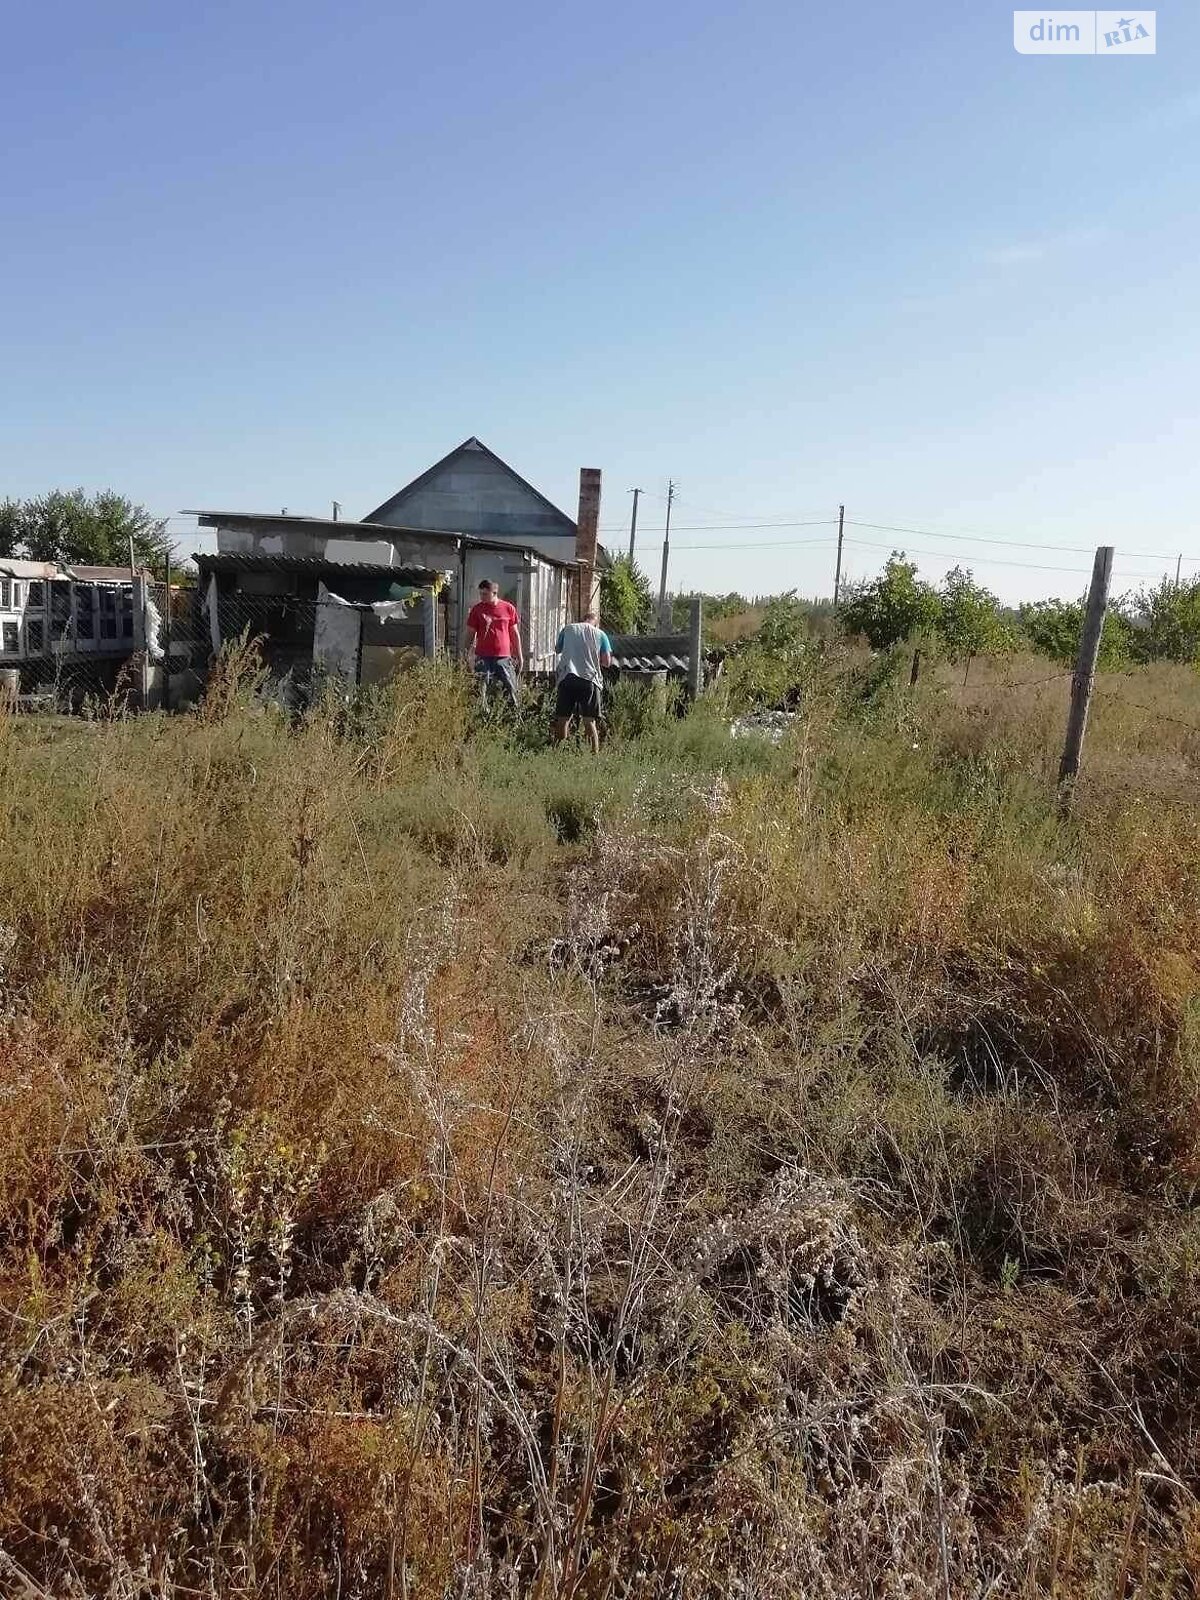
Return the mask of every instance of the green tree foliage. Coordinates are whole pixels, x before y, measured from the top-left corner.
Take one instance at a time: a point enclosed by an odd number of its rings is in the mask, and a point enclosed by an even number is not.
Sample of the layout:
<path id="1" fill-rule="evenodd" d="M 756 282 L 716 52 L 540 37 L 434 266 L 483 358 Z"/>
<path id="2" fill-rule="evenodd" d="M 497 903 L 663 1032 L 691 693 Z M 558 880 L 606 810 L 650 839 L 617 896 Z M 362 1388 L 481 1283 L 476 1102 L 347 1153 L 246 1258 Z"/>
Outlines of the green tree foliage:
<path id="1" fill-rule="evenodd" d="M 765 615 L 753 641 L 757 648 L 785 659 L 793 659 L 807 652 L 811 639 L 809 624 L 810 607 L 806 602 L 799 600 L 794 590 L 770 599 Z"/>
<path id="2" fill-rule="evenodd" d="M 753 634 L 731 647 L 723 686 L 727 704 L 736 712 L 752 707 L 788 708 L 795 704 L 812 676 L 818 656 L 818 644 L 812 628 L 813 606 L 792 591 L 768 599 L 761 622 Z"/>
<path id="3" fill-rule="evenodd" d="M 1136 626 L 1133 639 L 1135 653 L 1140 660 L 1168 660 L 1183 663 L 1200 663 L 1200 580 L 1181 585 L 1165 579 L 1153 589 L 1143 589 L 1134 599 L 1132 608 Z"/>
<path id="4" fill-rule="evenodd" d="M 54 490 L 41 497 L 21 501 L 7 500 L 0 507 L 0 552 L 36 560 L 119 566 L 128 565 L 131 537 L 136 561 L 157 567 L 168 552 L 165 520 L 156 518 L 145 508 L 110 490 L 89 495 L 83 488 L 68 491 Z"/>
<path id="5" fill-rule="evenodd" d="M 1073 665 L 1077 656 L 1085 612 L 1085 600 L 1074 601 L 1050 600 L 1023 605 L 1020 609 L 1021 626 L 1033 649 L 1065 665 Z M 1102 632 L 1098 664 L 1101 669 L 1119 668 L 1132 660 L 1135 635 L 1129 620 L 1118 606 L 1111 606 L 1107 614 Z"/>
<path id="6" fill-rule="evenodd" d="M 940 611 L 939 597 L 932 587 L 918 578 L 916 564 L 905 559 L 903 552 L 892 552 L 881 577 L 850 586 L 848 596 L 839 613 L 842 630 L 847 635 L 864 637 L 874 649 L 887 649 L 919 632 L 935 629 Z"/>
<path id="7" fill-rule="evenodd" d="M 0 557 L 14 557 L 18 554 L 20 541 L 20 503 L 12 500 L 6 500 L 0 504 Z"/>
<path id="8" fill-rule="evenodd" d="M 740 615 L 752 609 L 756 602 L 735 591 L 731 591 L 724 594 L 708 594 L 697 590 L 674 594 L 672 598 L 672 620 L 675 631 L 685 631 L 689 623 L 691 603 L 698 595 L 703 601 L 704 617 L 707 622 L 714 622 L 728 617 Z"/>
<path id="9" fill-rule="evenodd" d="M 640 567 L 625 555 L 614 559 L 611 565 L 602 571 L 600 583 L 600 608 L 601 622 L 609 633 L 626 634 L 647 629 L 653 620 L 655 603 L 648 577 Z"/>
<path id="10" fill-rule="evenodd" d="M 945 578 L 938 594 L 937 632 L 946 654 L 953 660 L 964 660 L 976 655 L 1004 655 L 1019 647 L 1020 641 L 1017 631 L 1003 614 L 1000 602 L 990 591 L 975 582 L 970 571 L 956 566 Z"/>

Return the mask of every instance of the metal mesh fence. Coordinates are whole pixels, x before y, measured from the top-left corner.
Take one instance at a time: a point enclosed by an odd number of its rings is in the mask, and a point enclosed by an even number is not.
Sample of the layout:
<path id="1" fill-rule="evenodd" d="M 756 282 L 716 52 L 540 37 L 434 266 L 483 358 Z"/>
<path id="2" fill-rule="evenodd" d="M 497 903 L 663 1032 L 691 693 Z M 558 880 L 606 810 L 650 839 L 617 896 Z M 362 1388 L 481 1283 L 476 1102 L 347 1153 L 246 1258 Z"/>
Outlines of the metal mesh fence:
<path id="1" fill-rule="evenodd" d="M 76 713 L 136 707 L 141 704 L 142 666 L 144 658 L 141 652 L 82 654 L 77 651 L 52 651 L 18 661 L 5 659 L 0 666 L 0 681 L 5 699 L 22 711 L 45 710 Z"/>
<path id="2" fill-rule="evenodd" d="M 310 595 L 229 591 L 148 581 L 139 576 L 125 585 L 46 585 L 20 612 L 0 594 L 0 697 L 17 709 L 100 714 L 158 706 L 179 710 L 198 701 L 221 650 L 251 645 L 264 697 L 300 707 L 334 678 L 342 688 L 380 683 L 432 651 L 443 630 L 428 591 L 393 601 L 361 601 Z"/>
<path id="3" fill-rule="evenodd" d="M 151 585 L 150 599 L 163 621 L 158 634 L 160 702 L 174 709 L 198 700 L 213 664 L 222 650 L 251 644 L 264 676 L 260 693 L 290 706 L 304 705 L 319 686 L 336 676 L 345 686 L 377 684 L 426 654 L 426 620 L 417 604 L 381 608 L 290 594 L 212 593 L 198 587 L 172 590 L 169 609 L 164 585 Z"/>
<path id="4" fill-rule="evenodd" d="M 0 690 L 6 703 L 22 710 L 46 709 L 71 712 L 140 703 L 142 634 L 132 581 L 78 582 L 68 577 L 19 577 L 0 582 Z"/>

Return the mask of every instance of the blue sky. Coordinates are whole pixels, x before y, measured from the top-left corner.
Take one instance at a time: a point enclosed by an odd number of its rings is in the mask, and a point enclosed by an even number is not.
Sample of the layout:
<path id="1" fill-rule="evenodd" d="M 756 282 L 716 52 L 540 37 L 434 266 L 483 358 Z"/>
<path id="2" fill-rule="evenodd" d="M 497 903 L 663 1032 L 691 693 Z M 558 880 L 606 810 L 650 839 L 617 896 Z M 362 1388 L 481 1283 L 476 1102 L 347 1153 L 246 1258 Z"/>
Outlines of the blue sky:
<path id="1" fill-rule="evenodd" d="M 1173 571 L 1176 551 L 1200 574 L 1199 272 L 1200 20 L 1194 4 L 1160 8 L 1154 58 L 1024 57 L 1013 51 L 1011 9 L 985 5 L 779 4 L 395 5 L 59 3 L 10 10 L 6 30 L 0 291 L 5 377 L 0 403 L 0 494 L 28 495 L 56 486 L 115 487 L 164 514 L 199 506 L 360 515 L 472 433 L 573 513 L 579 465 L 605 469 L 604 525 L 619 544 L 633 484 L 643 485 L 642 553 L 656 569 L 666 479 L 679 481 L 673 576 L 683 586 L 829 592 L 837 503 L 847 503 L 850 576 L 872 572 L 899 543 L 935 578 L 958 560 L 1009 599 L 1081 590 L 1096 542 L 1114 542 L 1121 586 Z"/>

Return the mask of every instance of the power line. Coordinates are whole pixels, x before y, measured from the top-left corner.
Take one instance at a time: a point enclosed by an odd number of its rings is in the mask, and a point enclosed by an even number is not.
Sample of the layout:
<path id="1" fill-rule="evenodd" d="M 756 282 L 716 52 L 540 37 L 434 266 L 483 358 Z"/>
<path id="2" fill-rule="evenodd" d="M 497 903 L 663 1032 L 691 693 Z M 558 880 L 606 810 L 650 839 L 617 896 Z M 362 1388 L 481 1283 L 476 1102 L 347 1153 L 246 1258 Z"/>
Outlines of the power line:
<path id="1" fill-rule="evenodd" d="M 1024 541 L 1000 534 L 994 529 L 982 530 L 961 525 L 947 524 L 941 531 L 922 526 L 923 518 L 902 517 L 903 527 L 864 521 L 859 525 L 889 531 L 906 532 L 939 537 L 961 537 L 979 542 L 1011 543 L 1016 544 L 1029 543 L 1038 548 L 1078 549 L 1087 554 L 1092 554 L 1094 546 L 1080 547 L 1048 546 L 1038 541 Z M 1195 557 L 1183 556 L 1185 561 L 1200 563 L 1200 556 Z M 1169 559 L 1176 559 L 1173 552 Z"/>
<path id="2" fill-rule="evenodd" d="M 1062 572 L 1086 573 L 1087 568 L 1037 563 L 986 556 L 978 556 L 976 561 L 986 564 L 1018 567 L 1032 570 L 1042 570 Z M 893 547 L 886 544 L 856 539 L 847 539 L 845 543 L 859 547 L 881 550 L 889 550 Z M 946 559 L 946 552 L 915 549 L 903 552 L 907 554 L 932 556 L 942 560 Z M 1130 577 L 1145 577 L 1138 574 L 1123 574 Z"/>
<path id="3" fill-rule="evenodd" d="M 742 541 L 676 544 L 672 547 L 679 550 L 688 549 L 739 550 L 744 549 L 779 549 L 828 544 L 833 539 L 832 534 L 821 537 L 778 541 Z"/>
<path id="4" fill-rule="evenodd" d="M 951 533 L 944 533 L 932 529 L 884 524 L 847 519 L 849 525 L 878 531 L 885 531 L 921 537 L 933 537 L 959 542 L 980 543 L 1019 548 L 1027 548 L 1085 554 L 1091 554 L 1092 550 L 1088 547 L 1054 545 L 1041 541 L 1027 541 L 995 537 L 975 536 Z M 1147 553 L 1139 559 L 1162 561 L 1175 560 L 1175 556 L 1159 555 Z"/>
<path id="5" fill-rule="evenodd" d="M 741 529 L 748 531 L 756 531 L 761 529 L 824 526 L 832 526 L 838 519 L 829 517 L 810 520 L 790 520 L 755 522 L 707 523 L 687 525 L 674 523 L 676 531 L 733 531 Z M 620 524 L 604 524 L 601 531 L 612 534 L 624 531 Z"/>

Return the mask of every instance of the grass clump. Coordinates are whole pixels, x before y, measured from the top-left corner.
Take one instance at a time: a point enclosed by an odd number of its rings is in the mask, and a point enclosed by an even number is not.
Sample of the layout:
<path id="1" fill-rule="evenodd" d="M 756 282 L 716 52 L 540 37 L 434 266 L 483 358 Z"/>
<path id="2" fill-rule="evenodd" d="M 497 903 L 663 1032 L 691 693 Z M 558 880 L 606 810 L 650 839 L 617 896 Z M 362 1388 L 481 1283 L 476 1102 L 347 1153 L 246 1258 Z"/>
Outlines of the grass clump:
<path id="1" fill-rule="evenodd" d="M 254 703 L 234 671 L 195 716 L 56 724 L 0 720 L 0 1361 L 0 1570 L 7 1593 L 56 1596 L 818 1595 L 1172 1597 L 1197 1592 L 1200 1263 L 1200 811 L 1155 794 L 1194 781 L 1198 750 L 1181 729 L 1147 771 L 1148 721 L 1184 691 L 1170 672 L 1149 671 L 1112 715 L 1099 708 L 1074 822 L 1052 815 L 1054 687 L 1012 690 L 1021 663 L 863 702 L 836 662 L 816 670 L 782 742 L 733 737 L 715 705 L 622 730 L 597 759 L 476 718 L 461 675 L 434 665 L 349 708 L 329 702 L 291 719 Z"/>

